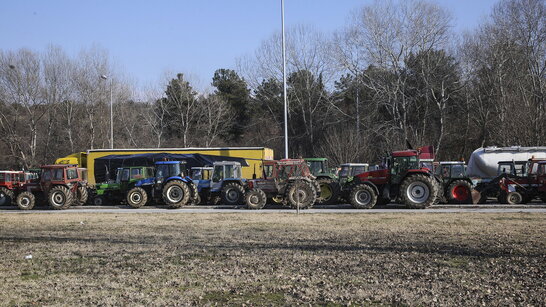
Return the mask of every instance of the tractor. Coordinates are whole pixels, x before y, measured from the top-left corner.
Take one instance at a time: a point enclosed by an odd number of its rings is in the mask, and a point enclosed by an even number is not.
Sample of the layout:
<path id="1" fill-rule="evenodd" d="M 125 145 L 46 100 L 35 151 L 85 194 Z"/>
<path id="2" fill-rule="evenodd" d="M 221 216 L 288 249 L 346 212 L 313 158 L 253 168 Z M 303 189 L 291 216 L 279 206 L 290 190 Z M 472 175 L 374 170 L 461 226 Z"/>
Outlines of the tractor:
<path id="1" fill-rule="evenodd" d="M 319 183 L 320 189 L 320 194 L 316 201 L 317 204 L 322 204 L 327 205 L 336 203 L 338 199 L 339 195 L 339 186 L 337 183 L 337 178 L 336 173 L 328 169 L 327 160 L 326 158 L 304 158 L 309 167 L 311 174 L 316 177 L 317 182 Z"/>
<path id="2" fill-rule="evenodd" d="M 45 165 L 41 167 L 41 173 L 38 179 L 31 180 L 22 185 L 16 199 L 17 206 L 22 210 L 29 210 L 33 208 L 37 202 L 41 203 L 47 198 L 50 207 L 57 210 L 66 209 L 73 205 L 77 205 L 84 204 L 87 200 L 88 195 L 87 190 L 87 184 L 86 179 L 82 178 L 85 174 L 85 169 L 80 168 L 76 165 L 61 164 L 55 165 Z"/>
<path id="3" fill-rule="evenodd" d="M 424 167 L 421 163 L 421 159 L 429 160 L 433 155 L 431 146 L 426 147 L 422 147 L 417 150 L 409 150 L 392 152 L 390 156 L 384 159 L 385 168 L 366 172 L 356 175 L 350 187 L 346 189 L 346 197 L 354 208 L 363 209 L 373 208 L 377 204 L 386 204 L 392 201 L 400 201 L 405 204 L 407 208 L 425 208 L 437 203 L 440 186 L 430 168 Z"/>
<path id="4" fill-rule="evenodd" d="M 439 162 L 435 167 L 434 172 L 436 177 L 442 184 L 441 202 L 445 203 L 466 204 L 472 204 L 472 181 L 466 174 L 466 166 L 464 162 L 460 161 L 445 161 L 443 162 Z"/>
<path id="5" fill-rule="evenodd" d="M 500 183 L 502 179 L 508 176 L 515 178 L 521 178 L 527 176 L 528 161 L 499 161 L 497 169 L 497 176 L 491 179 L 488 178 L 484 179 L 477 178 L 472 180 L 474 188 L 474 192 L 473 198 L 475 198 L 479 204 L 483 204 L 487 202 L 488 198 L 496 198 L 498 202 L 503 203 L 507 202 L 503 198 Z"/>
<path id="6" fill-rule="evenodd" d="M 0 206 L 5 205 L 10 205 L 14 203 L 16 193 L 18 193 L 23 185 L 29 182 L 38 178 L 38 170 L 31 170 L 27 171 L 0 171 Z"/>
<path id="7" fill-rule="evenodd" d="M 136 181 L 133 187 L 127 193 L 126 201 L 132 208 L 139 208 L 143 206 L 147 203 L 149 198 L 153 199 L 157 203 L 161 201 L 165 203 L 169 208 L 179 208 L 190 203 L 195 201 L 198 197 L 197 188 L 189 176 L 187 176 L 185 161 L 161 161 L 155 163 L 155 172 L 154 176 Z"/>
<path id="8" fill-rule="evenodd" d="M 524 177 L 519 174 L 515 175 L 512 173 L 505 174 L 499 181 L 499 202 L 505 204 L 516 204 L 527 203 L 538 197 L 544 201 L 546 199 L 544 193 L 544 185 L 546 161 L 542 160 L 530 159 L 526 165 L 527 172 Z"/>
<path id="9" fill-rule="evenodd" d="M 319 185 L 315 178 L 310 172 L 309 167 L 303 159 L 286 159 L 278 161 L 268 161 L 264 166 L 264 178 L 248 180 L 247 191 L 245 194 L 245 202 L 248 209 L 262 209 L 266 204 L 268 199 L 276 199 L 283 205 L 302 209 L 311 208 L 314 204 L 320 191 Z"/>
<path id="10" fill-rule="evenodd" d="M 143 179 L 149 178 L 154 176 L 154 167 L 136 166 L 124 167 L 116 169 L 116 177 L 115 181 L 110 181 L 96 185 L 95 196 L 93 199 L 93 204 L 99 206 L 109 202 L 115 204 L 119 204 L 125 201 L 127 192 L 134 187 L 136 182 Z"/>
<path id="11" fill-rule="evenodd" d="M 221 202 L 227 205 L 238 205 L 242 203 L 245 191 L 246 183 L 246 179 L 242 178 L 242 168 L 240 162 L 222 161 L 222 162 L 213 162 L 212 172 L 208 174 L 210 175 L 209 179 L 203 179 L 195 180 L 198 188 L 200 199 L 206 203 L 211 203 L 215 205 Z M 206 168 L 201 171 L 201 175 L 208 173 Z"/>

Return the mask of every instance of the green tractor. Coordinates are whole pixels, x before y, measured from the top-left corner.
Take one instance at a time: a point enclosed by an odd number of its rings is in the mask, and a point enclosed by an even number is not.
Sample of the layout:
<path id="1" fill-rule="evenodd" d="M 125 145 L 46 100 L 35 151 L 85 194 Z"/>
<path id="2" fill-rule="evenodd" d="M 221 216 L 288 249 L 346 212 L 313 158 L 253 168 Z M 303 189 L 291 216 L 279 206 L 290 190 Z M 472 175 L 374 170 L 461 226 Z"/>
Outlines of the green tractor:
<path id="1" fill-rule="evenodd" d="M 154 176 L 154 167 L 135 166 L 137 167 L 124 167 L 116 169 L 116 180 L 98 184 L 96 185 L 95 196 L 93 199 L 93 204 L 98 206 L 103 205 L 106 203 L 119 204 L 125 201 L 126 195 L 129 190 L 134 187 L 136 182 L 143 179 L 149 178 Z"/>
<path id="2" fill-rule="evenodd" d="M 328 168 L 327 162 L 327 158 L 304 158 L 310 170 L 312 175 L 315 176 L 317 181 L 320 186 L 320 194 L 316 201 L 317 204 L 322 205 L 327 205 L 334 204 L 337 202 L 339 195 L 339 184 L 337 183 L 338 179 L 334 171 Z"/>
<path id="3" fill-rule="evenodd" d="M 340 169 L 338 173 L 338 188 L 340 192 L 339 199 L 343 202 L 348 201 L 342 196 L 345 195 L 344 190 L 349 189 L 356 175 L 372 170 L 367 163 L 346 163 L 340 165 Z"/>

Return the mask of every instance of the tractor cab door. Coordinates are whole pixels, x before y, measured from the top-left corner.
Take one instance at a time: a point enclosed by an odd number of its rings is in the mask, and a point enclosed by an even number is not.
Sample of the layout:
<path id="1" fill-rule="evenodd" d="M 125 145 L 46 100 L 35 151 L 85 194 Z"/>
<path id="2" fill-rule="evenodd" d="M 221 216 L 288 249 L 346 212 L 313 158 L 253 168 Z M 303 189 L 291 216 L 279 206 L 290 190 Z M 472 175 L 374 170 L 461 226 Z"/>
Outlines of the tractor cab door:
<path id="1" fill-rule="evenodd" d="M 224 166 L 222 165 L 215 165 L 213 169 L 212 179 L 210 184 L 211 186 L 211 191 L 220 191 L 222 187 L 222 185 L 224 178 Z"/>
<path id="2" fill-rule="evenodd" d="M 123 168 L 121 169 L 120 169 L 118 174 L 119 182 L 118 181 L 119 186 L 122 191 L 127 191 L 131 176 L 131 169 L 129 168 Z"/>
<path id="3" fill-rule="evenodd" d="M 404 156 L 402 157 L 392 157 L 392 160 L 390 162 L 390 172 L 391 184 L 400 184 L 400 183 L 410 169 L 417 169 L 418 165 L 417 156 Z"/>

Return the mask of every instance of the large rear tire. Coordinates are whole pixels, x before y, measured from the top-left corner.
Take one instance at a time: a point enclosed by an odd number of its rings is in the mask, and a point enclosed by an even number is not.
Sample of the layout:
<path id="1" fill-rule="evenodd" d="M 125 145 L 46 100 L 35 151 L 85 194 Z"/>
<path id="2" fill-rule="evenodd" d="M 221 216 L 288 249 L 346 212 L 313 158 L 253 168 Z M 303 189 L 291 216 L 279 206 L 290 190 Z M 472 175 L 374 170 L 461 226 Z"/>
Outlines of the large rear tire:
<path id="1" fill-rule="evenodd" d="M 147 192 L 142 188 L 140 187 L 135 187 L 128 191 L 126 199 L 128 205 L 132 207 L 133 208 L 140 208 L 147 204 L 148 198 Z"/>
<path id="2" fill-rule="evenodd" d="M 189 188 L 187 184 L 180 180 L 173 180 L 164 185 L 162 196 L 165 203 L 169 208 L 179 208 L 189 203 L 191 193 Z"/>
<path id="3" fill-rule="evenodd" d="M 257 210 L 262 209 L 265 207 L 267 200 L 266 194 L 260 189 L 255 188 L 248 191 L 245 195 L 245 202 L 246 206 L 248 209 Z"/>
<path id="4" fill-rule="evenodd" d="M 309 181 L 302 181 L 300 182 L 295 182 L 291 183 L 287 190 L 287 194 L 284 198 L 288 200 L 288 204 L 293 208 L 298 208 L 298 202 L 299 204 L 299 209 L 307 209 L 312 207 L 316 200 L 316 191 Z"/>
<path id="5" fill-rule="evenodd" d="M 330 205 L 334 204 L 338 201 L 339 195 L 339 185 L 333 180 L 329 178 L 322 178 L 317 181 L 320 188 L 319 194 L 316 203 L 322 205 Z"/>
<path id="6" fill-rule="evenodd" d="M 447 198 L 449 203 L 460 204 L 472 204 L 472 196 L 471 192 L 472 190 L 471 185 L 468 181 L 464 180 L 455 180 L 448 186 L 446 198 Z"/>
<path id="7" fill-rule="evenodd" d="M 88 192 L 87 188 L 83 186 L 79 186 L 76 192 L 76 200 L 73 205 L 76 206 L 80 206 L 84 205 L 87 201 L 89 195 Z"/>
<path id="8" fill-rule="evenodd" d="M 402 183 L 400 187 L 400 195 L 404 204 L 409 208 L 416 209 L 423 209 L 428 207 L 437 203 L 438 200 L 437 193 L 438 186 L 434 182 L 435 179 L 425 175 L 418 174 L 406 178 Z"/>
<path id="9" fill-rule="evenodd" d="M 9 206 L 13 204 L 11 203 L 15 200 L 13 191 L 4 187 L 0 187 L 0 206 Z"/>
<path id="10" fill-rule="evenodd" d="M 59 210 L 67 209 L 75 202 L 74 193 L 66 187 L 58 185 L 60 186 L 54 186 L 50 191 L 48 195 L 48 201 L 49 205 L 52 209 Z"/>
<path id="11" fill-rule="evenodd" d="M 226 184 L 225 185 L 221 191 L 221 196 L 223 204 L 228 205 L 237 205 L 241 204 L 244 200 L 244 188 L 239 184 L 234 182 L 230 182 Z"/>
<path id="12" fill-rule="evenodd" d="M 376 205 L 377 201 L 377 196 L 375 192 L 372 187 L 366 184 L 360 184 L 353 187 L 350 192 L 349 196 L 349 200 L 352 206 L 357 209 L 371 209 Z"/>
<path id="13" fill-rule="evenodd" d="M 36 201 L 35 196 L 31 192 L 25 191 L 19 194 L 16 199 L 16 203 L 20 210 L 31 210 L 35 205 Z"/>

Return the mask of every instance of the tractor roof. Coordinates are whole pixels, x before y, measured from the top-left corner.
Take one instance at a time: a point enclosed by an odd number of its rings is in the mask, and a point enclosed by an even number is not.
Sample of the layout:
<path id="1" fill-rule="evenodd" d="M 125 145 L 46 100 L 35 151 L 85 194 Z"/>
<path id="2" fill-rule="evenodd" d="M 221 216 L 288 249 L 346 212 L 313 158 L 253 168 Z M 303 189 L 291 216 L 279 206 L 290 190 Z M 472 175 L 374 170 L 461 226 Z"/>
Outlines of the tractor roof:
<path id="1" fill-rule="evenodd" d="M 304 158 L 305 161 L 318 162 L 328 161 L 327 160 L 327 158 L 318 158 L 314 157 L 316 158 Z"/>
<path id="2" fill-rule="evenodd" d="M 305 160 L 301 159 L 283 159 L 276 162 L 280 165 L 292 165 L 301 164 L 305 163 Z"/>
<path id="3" fill-rule="evenodd" d="M 213 166 L 214 165 L 234 165 L 241 166 L 241 163 L 233 161 L 222 161 L 218 162 L 214 162 Z"/>
<path id="4" fill-rule="evenodd" d="M 346 164 L 341 164 L 341 167 L 345 167 L 345 166 L 349 167 L 356 166 L 369 166 L 369 164 L 367 163 L 344 163 Z"/>
<path id="5" fill-rule="evenodd" d="M 418 156 L 419 154 L 419 152 L 415 150 L 406 150 L 402 151 L 396 151 L 392 152 L 392 156 L 395 157 L 403 157 Z"/>
<path id="6" fill-rule="evenodd" d="M 213 168 L 214 167 L 207 166 L 205 167 L 193 167 L 190 169 L 195 170 L 212 170 Z"/>
<path id="7" fill-rule="evenodd" d="M 466 163 L 463 161 L 440 161 L 439 164 L 442 165 L 463 165 Z"/>
<path id="8" fill-rule="evenodd" d="M 499 161 L 498 164 L 514 164 L 512 163 L 517 164 L 525 164 L 529 161 L 524 160 L 526 161 Z"/>

